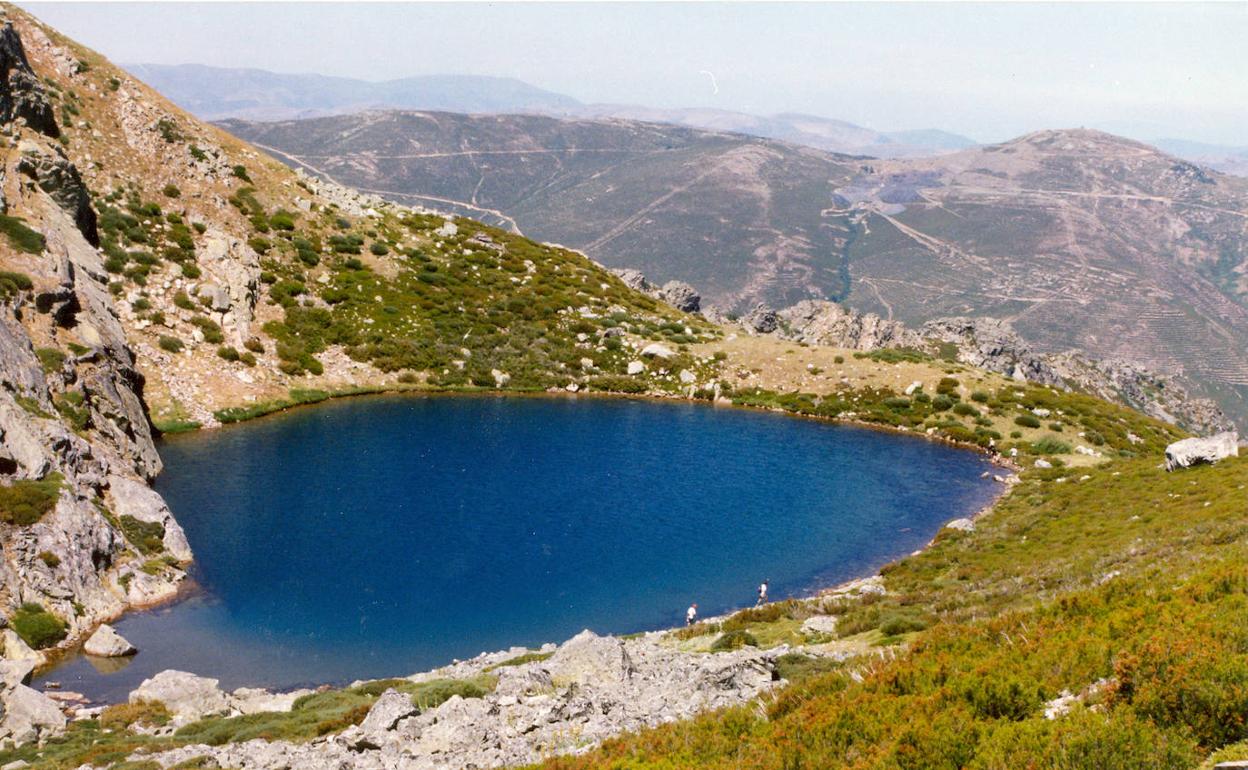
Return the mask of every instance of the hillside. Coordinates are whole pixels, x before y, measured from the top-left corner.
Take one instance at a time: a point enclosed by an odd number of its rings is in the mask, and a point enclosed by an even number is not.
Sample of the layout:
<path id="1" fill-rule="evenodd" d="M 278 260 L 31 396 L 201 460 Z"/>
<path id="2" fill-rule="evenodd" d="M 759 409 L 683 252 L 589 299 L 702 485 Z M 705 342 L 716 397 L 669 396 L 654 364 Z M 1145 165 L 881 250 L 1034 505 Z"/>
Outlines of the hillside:
<path id="1" fill-rule="evenodd" d="M 525 116 L 475 117 L 410 113 L 380 113 L 274 124 L 227 123 L 226 128 L 286 158 L 339 180 L 405 201 L 429 194 L 498 212 L 529 234 L 574 246 L 608 265 L 638 267 L 656 280 L 687 280 L 711 303 L 741 312 L 760 300 L 781 307 L 809 298 L 831 298 L 914 325 L 945 316 L 976 315 L 1008 320 L 1031 342 L 1049 353 L 1078 348 L 1096 357 L 1125 359 L 1189 379 L 1244 425 L 1248 417 L 1248 252 L 1248 180 L 1203 169 L 1142 144 L 1089 130 L 1041 132 L 1000 144 L 925 159 L 859 160 L 747 137 L 619 121 L 557 121 Z"/>
<path id="2" fill-rule="evenodd" d="M 829 226 L 822 213 L 836 188 L 851 181 L 859 162 L 813 150 L 730 133 L 713 133 L 667 125 L 622 121 L 559 120 L 540 116 L 471 116 L 443 113 L 384 112 L 270 124 L 222 123 L 226 130 L 274 151 L 289 162 L 348 185 L 406 202 L 455 207 L 491 221 L 506 223 L 534 237 L 576 247 L 609 266 L 636 268 L 663 281 L 674 278 L 690 282 L 716 303 L 732 305 L 762 296 L 782 305 L 819 295 L 823 287 L 839 285 L 847 230 Z"/>

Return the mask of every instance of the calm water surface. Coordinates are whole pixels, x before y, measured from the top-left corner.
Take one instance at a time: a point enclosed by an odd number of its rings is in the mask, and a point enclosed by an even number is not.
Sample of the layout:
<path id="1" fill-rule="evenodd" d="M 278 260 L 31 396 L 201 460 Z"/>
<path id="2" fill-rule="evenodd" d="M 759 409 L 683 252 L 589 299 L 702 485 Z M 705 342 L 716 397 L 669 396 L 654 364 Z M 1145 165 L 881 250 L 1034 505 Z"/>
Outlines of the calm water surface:
<path id="1" fill-rule="evenodd" d="M 343 400 L 240 426 L 170 439 L 160 445 L 166 469 L 156 483 L 185 529 L 194 552 L 199 595 L 165 609 L 128 616 L 115 626 L 142 651 L 119 671 L 101 671 L 85 658 L 73 659 L 45 677 L 97 699 L 120 700 L 143 679 L 168 667 L 220 678 L 223 687 L 279 687 L 407 674 L 486 651 L 566 639 L 582 629 L 621 633 L 679 624 L 689 602 L 698 602 L 704 616 L 750 604 L 758 581 L 770 577 L 773 597 L 797 594 L 863 574 L 928 542 L 943 522 L 985 506 L 994 494 L 982 457 L 934 443 L 875 431 L 703 405 L 596 399 L 390 396 Z"/>

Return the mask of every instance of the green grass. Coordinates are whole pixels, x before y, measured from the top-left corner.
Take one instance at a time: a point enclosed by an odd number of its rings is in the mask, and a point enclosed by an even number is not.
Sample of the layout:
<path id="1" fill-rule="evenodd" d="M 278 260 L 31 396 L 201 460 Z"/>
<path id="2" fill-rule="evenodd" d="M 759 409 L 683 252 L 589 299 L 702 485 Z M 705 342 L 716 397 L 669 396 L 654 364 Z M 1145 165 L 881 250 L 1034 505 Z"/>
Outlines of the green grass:
<path id="1" fill-rule="evenodd" d="M 164 549 L 163 540 L 165 533 L 164 527 L 158 522 L 145 522 L 128 515 L 122 515 L 119 520 L 120 529 L 130 543 L 134 545 L 140 552 L 146 555 L 160 554 Z"/>
<path id="2" fill-rule="evenodd" d="M 487 673 L 501 668 L 519 666 L 534 662 L 539 662 L 549 659 L 553 654 L 553 652 L 528 652 L 517 656 L 485 668 Z"/>

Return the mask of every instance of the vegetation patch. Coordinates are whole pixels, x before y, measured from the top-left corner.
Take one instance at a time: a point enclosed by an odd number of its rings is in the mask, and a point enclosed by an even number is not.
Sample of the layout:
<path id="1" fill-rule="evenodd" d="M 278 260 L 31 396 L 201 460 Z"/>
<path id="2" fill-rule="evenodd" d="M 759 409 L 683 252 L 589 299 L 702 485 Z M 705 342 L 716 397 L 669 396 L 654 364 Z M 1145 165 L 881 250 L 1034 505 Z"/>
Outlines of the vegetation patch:
<path id="1" fill-rule="evenodd" d="M 21 605 L 13 614 L 9 621 L 11 626 L 27 645 L 36 650 L 43 649 L 53 646 L 66 638 L 68 625 L 63 620 L 46 610 L 41 604 L 29 602 Z"/>
<path id="2" fill-rule="evenodd" d="M 18 526 L 28 526 L 37 522 L 54 508 L 59 497 L 64 478 L 58 473 L 53 473 L 40 480 L 17 480 L 7 485 L 0 485 L 0 520 L 7 524 Z"/>

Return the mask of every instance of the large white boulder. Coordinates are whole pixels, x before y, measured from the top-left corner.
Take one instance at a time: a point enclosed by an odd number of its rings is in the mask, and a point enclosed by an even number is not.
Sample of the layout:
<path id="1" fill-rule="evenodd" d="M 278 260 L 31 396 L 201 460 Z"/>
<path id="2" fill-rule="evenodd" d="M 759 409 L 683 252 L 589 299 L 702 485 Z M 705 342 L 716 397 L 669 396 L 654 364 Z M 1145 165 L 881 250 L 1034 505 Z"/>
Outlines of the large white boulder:
<path id="1" fill-rule="evenodd" d="M 667 359 L 672 357 L 676 354 L 670 348 L 660 343 L 655 342 L 647 345 L 639 352 L 644 357 Z"/>
<path id="2" fill-rule="evenodd" d="M 204 717 L 226 713 L 230 709 L 229 699 L 218 687 L 218 680 L 175 670 L 166 670 L 143 682 L 140 687 L 130 693 L 129 701 L 133 703 L 144 701 L 158 701 L 166 706 L 175 719 L 186 721 L 196 721 Z"/>
<path id="3" fill-rule="evenodd" d="M 629 678 L 636 669 L 622 641 L 615 637 L 601 637 L 586 629 L 564 643 L 546 663 L 545 667 L 551 674 L 556 684 L 576 683 L 581 685 L 590 684 L 617 683 Z"/>
<path id="4" fill-rule="evenodd" d="M 127 640 L 108 624 L 103 624 L 93 633 L 84 646 L 84 650 L 87 654 L 102 657 L 122 657 L 136 654 L 138 650 Z"/>
<path id="5" fill-rule="evenodd" d="M 3 694 L 4 717 L 0 724 L 0 733 L 11 736 L 15 743 L 21 744 L 63 729 L 67 723 L 67 718 L 55 701 L 43 694 L 27 686 L 20 684 Z"/>
<path id="6" fill-rule="evenodd" d="M 1213 464 L 1224 458 L 1238 456 L 1238 436 L 1234 431 L 1228 431 L 1204 438 L 1189 438 L 1171 444 L 1165 448 L 1166 470 L 1169 471 L 1201 464 Z"/>

